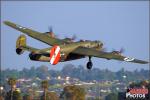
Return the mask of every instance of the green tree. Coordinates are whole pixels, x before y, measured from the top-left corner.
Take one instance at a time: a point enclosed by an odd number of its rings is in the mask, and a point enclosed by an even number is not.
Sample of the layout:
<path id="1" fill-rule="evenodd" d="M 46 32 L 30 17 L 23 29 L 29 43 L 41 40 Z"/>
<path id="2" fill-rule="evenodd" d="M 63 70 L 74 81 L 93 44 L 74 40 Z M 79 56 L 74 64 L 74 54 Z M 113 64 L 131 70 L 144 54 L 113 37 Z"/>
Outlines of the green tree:
<path id="1" fill-rule="evenodd" d="M 108 94 L 105 98 L 105 100 L 118 100 L 118 98 L 117 94 L 113 93 Z"/>
<path id="2" fill-rule="evenodd" d="M 85 100 L 85 90 L 79 86 L 72 85 L 70 86 L 66 86 L 63 91 L 61 95 L 59 96 L 62 98 L 66 100 Z"/>
<path id="3" fill-rule="evenodd" d="M 41 87 L 42 87 L 44 91 L 43 95 L 41 99 L 43 100 L 47 100 L 47 94 L 49 85 L 47 80 L 45 80 L 41 82 Z"/>
<path id="4" fill-rule="evenodd" d="M 36 96 L 36 92 L 31 88 L 29 88 L 26 92 L 23 97 L 23 100 L 32 100 L 36 98 L 37 97 L 39 96 Z"/>
<path id="5" fill-rule="evenodd" d="M 36 69 L 36 76 L 40 78 L 41 79 L 47 79 L 45 78 L 50 77 L 50 75 L 48 71 L 48 67 L 43 65 L 39 67 Z"/>
<path id="6" fill-rule="evenodd" d="M 49 92 L 47 93 L 48 97 L 48 100 L 59 100 L 59 98 L 56 93 L 57 92 Z"/>
<path id="7" fill-rule="evenodd" d="M 17 83 L 15 78 L 9 78 L 8 81 L 9 86 L 10 84 L 11 90 L 10 89 L 11 93 L 10 100 L 13 100 L 13 91 L 14 91 L 16 87 L 16 83 Z"/>
<path id="8" fill-rule="evenodd" d="M 15 91 L 13 93 L 13 100 L 22 100 L 22 96 L 20 90 L 19 89 L 15 89 Z"/>
<path id="9" fill-rule="evenodd" d="M 32 96 L 28 94 L 26 94 L 23 96 L 23 100 L 33 100 Z"/>
<path id="10" fill-rule="evenodd" d="M 5 100 L 22 100 L 21 92 L 16 89 L 17 90 L 12 91 L 14 92 L 9 91 L 6 96 Z M 11 93 L 12 93 L 12 94 L 11 95 Z"/>

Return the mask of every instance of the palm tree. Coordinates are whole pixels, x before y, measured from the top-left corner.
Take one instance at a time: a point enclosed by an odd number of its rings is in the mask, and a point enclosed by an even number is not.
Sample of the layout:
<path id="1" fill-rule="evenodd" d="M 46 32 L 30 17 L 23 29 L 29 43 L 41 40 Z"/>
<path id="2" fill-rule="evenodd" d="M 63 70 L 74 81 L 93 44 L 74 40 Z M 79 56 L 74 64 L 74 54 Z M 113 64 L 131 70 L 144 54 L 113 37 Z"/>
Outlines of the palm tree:
<path id="1" fill-rule="evenodd" d="M 46 96 L 48 89 L 48 87 L 49 85 L 47 80 L 45 80 L 41 82 L 41 86 L 44 90 L 44 95 L 43 93 L 44 97 L 44 100 L 48 99 L 46 97 L 48 96 Z"/>
<path id="2" fill-rule="evenodd" d="M 11 91 L 10 100 L 13 100 L 13 91 L 15 90 L 17 81 L 16 80 L 15 78 L 9 78 L 8 81 L 9 86 L 10 85 L 11 89 L 10 93 Z"/>
<path id="3" fill-rule="evenodd" d="M 85 100 L 85 93 L 86 95 L 84 88 L 83 88 L 79 86 L 74 85 L 71 85 L 64 87 L 64 89 L 61 95 L 60 96 L 62 99 L 67 100 Z"/>

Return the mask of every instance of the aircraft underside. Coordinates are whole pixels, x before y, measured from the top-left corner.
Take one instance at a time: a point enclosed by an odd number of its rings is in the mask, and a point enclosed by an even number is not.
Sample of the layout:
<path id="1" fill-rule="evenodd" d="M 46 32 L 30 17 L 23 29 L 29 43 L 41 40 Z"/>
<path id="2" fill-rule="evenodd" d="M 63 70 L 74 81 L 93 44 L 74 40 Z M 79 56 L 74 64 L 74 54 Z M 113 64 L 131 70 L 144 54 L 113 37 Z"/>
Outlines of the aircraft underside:
<path id="1" fill-rule="evenodd" d="M 30 60 L 38 61 L 49 62 L 50 60 L 50 54 L 35 54 L 37 53 L 33 54 L 35 53 L 30 53 L 29 56 Z M 86 57 L 82 55 L 74 54 L 70 53 L 69 55 L 65 56 L 65 55 L 60 57 L 60 61 L 58 62 L 63 62 L 68 61 L 75 60 L 83 58 L 84 58 Z"/>
<path id="2" fill-rule="evenodd" d="M 50 62 L 50 55 L 48 54 L 43 55 L 45 54 L 38 54 L 30 53 L 29 56 L 30 60 L 39 61 L 46 62 Z M 71 53 L 69 55 L 65 57 L 66 56 L 62 56 L 60 57 L 60 61 L 58 62 L 63 62 L 68 61 L 75 60 L 83 58 L 85 58 L 85 56 Z M 90 69 L 92 68 L 93 64 L 92 65 L 91 57 L 89 57 L 89 60 L 87 64 L 87 68 Z"/>

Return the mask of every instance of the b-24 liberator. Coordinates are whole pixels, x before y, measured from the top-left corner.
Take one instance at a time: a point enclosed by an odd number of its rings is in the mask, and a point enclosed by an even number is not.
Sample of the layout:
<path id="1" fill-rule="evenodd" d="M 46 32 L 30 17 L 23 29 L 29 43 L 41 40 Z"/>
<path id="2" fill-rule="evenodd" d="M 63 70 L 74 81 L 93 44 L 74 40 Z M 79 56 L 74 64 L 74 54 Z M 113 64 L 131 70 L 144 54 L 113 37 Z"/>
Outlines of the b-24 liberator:
<path id="1" fill-rule="evenodd" d="M 4 21 L 4 25 L 5 24 L 27 35 L 31 37 L 47 44 L 50 46 L 49 48 L 39 49 L 29 46 L 26 43 L 26 36 L 24 35 L 20 35 L 17 40 L 16 43 L 16 53 L 20 55 L 21 54 L 25 51 L 29 51 L 29 57 L 31 60 L 38 61 L 49 62 L 53 65 L 55 65 L 60 62 L 62 62 L 80 59 L 83 58 L 88 57 L 87 68 L 90 69 L 91 69 L 93 65 L 92 62 L 91 58 L 94 57 L 103 58 L 109 60 L 113 59 L 116 60 L 130 62 L 142 64 L 146 64 L 149 62 L 141 60 L 140 60 L 130 57 L 124 56 L 121 51 L 116 51 L 108 52 L 104 51 L 103 44 L 101 41 L 94 41 L 86 40 L 72 41 L 75 39 L 71 38 L 67 38 L 61 39 L 56 37 L 52 30 L 52 29 L 48 32 L 43 33 L 39 32 L 36 31 L 29 28 L 27 28 L 11 22 L 9 21 Z"/>

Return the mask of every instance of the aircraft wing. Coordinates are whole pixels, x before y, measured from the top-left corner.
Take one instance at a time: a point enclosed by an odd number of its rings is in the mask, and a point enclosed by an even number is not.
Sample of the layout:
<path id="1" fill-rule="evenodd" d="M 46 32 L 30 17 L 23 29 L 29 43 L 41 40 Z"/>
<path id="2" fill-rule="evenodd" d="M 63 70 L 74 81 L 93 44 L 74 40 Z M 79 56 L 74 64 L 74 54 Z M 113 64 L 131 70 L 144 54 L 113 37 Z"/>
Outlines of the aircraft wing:
<path id="1" fill-rule="evenodd" d="M 28 28 L 24 27 L 21 26 L 16 24 L 9 21 L 4 21 L 4 25 L 5 24 L 23 33 L 24 33 L 29 36 L 33 38 L 43 42 L 47 44 L 52 46 L 57 44 L 57 45 L 62 44 L 65 42 L 60 39 L 54 38 L 52 38 L 46 35 L 36 31 L 32 30 Z"/>
<path id="2" fill-rule="evenodd" d="M 20 49 L 30 52 L 32 52 L 42 54 L 48 55 L 50 54 L 42 49 L 32 48 L 34 47 L 29 46 L 25 45 L 27 46 L 21 46 Z M 49 49 L 50 49 L 50 48 L 49 47 Z"/>
<path id="3" fill-rule="evenodd" d="M 34 48 L 29 46 L 21 46 L 21 49 L 31 52 L 35 52 L 39 50 L 39 49 Z"/>
<path id="4" fill-rule="evenodd" d="M 130 62 L 144 64 L 149 63 L 146 61 L 144 61 L 133 58 L 127 57 L 120 55 L 109 52 L 105 52 L 96 50 L 91 48 L 81 47 L 78 48 L 71 52 L 73 53 L 87 56 L 89 56 L 93 57 L 91 56 L 95 57 L 109 59 L 107 60 L 112 59 L 117 60 Z"/>

